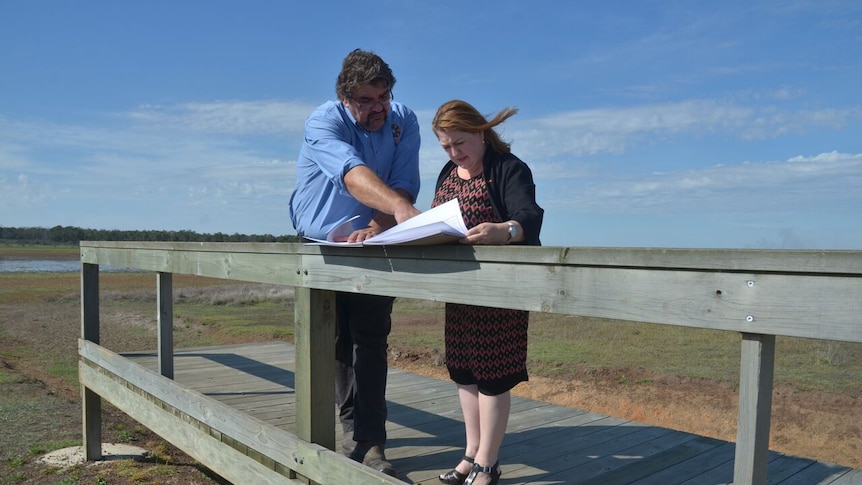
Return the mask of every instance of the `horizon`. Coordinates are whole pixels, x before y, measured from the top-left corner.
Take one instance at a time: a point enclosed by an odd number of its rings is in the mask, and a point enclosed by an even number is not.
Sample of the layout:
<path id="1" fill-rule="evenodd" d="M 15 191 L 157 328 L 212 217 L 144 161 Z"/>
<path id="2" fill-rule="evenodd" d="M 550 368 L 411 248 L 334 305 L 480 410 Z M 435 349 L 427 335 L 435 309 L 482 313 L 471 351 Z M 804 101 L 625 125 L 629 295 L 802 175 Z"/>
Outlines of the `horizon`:
<path id="1" fill-rule="evenodd" d="M 127 229 L 83 227 L 58 224 L 50 227 L 42 226 L 10 226 L 0 225 L 0 229 L 4 228 L 22 230 L 28 230 L 39 229 L 48 231 L 58 227 L 65 228 L 79 229 L 85 231 L 95 231 L 108 232 L 112 231 L 125 232 L 169 232 L 173 233 L 184 232 L 191 232 L 203 235 L 209 234 L 210 235 L 220 233 L 218 232 L 203 233 L 189 229 L 145 229 L 135 228 Z M 286 234 L 260 233 L 256 234 L 248 233 L 226 233 L 221 230 L 221 233 L 231 235 L 236 234 L 244 236 L 265 236 L 267 235 L 276 237 L 283 236 L 296 236 L 296 233 Z"/>
<path id="2" fill-rule="evenodd" d="M 516 155 L 531 167 L 545 216 L 541 242 L 549 246 L 778 249 L 862 249 L 862 89 L 862 4 L 851 0 L 726 2 L 714 5 L 654 2 L 617 5 L 594 2 L 473 2 L 288 4 L 276 1 L 121 4 L 95 0 L 84 5 L 11 2 L 0 4 L 0 65 L 5 66 L 0 92 L 0 225 L 8 227 L 67 227 L 257 235 L 296 235 L 287 213 L 305 119 L 317 105 L 334 98 L 334 84 L 344 56 L 355 47 L 375 51 L 388 62 L 397 79 L 393 95 L 417 113 L 421 129 L 419 210 L 429 210 L 435 177 L 447 158 L 429 127 L 437 106 L 453 98 L 464 99 L 489 116 L 510 105 L 520 110 L 498 130 Z"/>

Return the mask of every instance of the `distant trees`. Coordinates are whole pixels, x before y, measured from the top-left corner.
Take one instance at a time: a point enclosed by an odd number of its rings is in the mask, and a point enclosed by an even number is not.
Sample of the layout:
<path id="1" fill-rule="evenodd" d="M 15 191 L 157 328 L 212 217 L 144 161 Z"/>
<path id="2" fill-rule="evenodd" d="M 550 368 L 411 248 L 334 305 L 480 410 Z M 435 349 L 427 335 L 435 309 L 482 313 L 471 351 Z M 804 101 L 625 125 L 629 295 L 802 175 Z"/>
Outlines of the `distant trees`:
<path id="1" fill-rule="evenodd" d="M 175 231 L 157 230 L 111 230 L 87 229 L 71 226 L 55 226 L 51 228 L 33 227 L 6 227 L 0 226 L 0 242 L 26 244 L 67 244 L 76 245 L 81 241 L 124 241 L 179 242 L 298 242 L 299 238 L 295 235 L 285 235 L 275 236 L 268 234 L 261 235 L 227 234 L 219 232 L 214 234 L 198 233 L 188 230 Z"/>

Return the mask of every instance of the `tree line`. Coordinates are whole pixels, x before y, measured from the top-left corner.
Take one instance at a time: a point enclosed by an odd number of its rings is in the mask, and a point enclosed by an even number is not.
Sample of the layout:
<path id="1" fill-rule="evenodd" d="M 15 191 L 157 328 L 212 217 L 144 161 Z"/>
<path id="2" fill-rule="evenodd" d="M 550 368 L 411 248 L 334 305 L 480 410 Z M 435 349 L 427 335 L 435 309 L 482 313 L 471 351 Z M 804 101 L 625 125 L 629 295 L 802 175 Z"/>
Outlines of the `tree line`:
<path id="1" fill-rule="evenodd" d="M 71 226 L 55 226 L 50 228 L 36 227 L 6 227 L 0 226 L 0 242 L 23 244 L 48 245 L 77 245 L 82 241 L 138 241 L 161 242 L 298 242 L 299 238 L 295 235 L 286 235 L 274 236 L 269 234 L 255 235 L 216 233 L 199 233 L 189 230 L 172 231 L 164 230 L 118 230 L 88 229 Z"/>

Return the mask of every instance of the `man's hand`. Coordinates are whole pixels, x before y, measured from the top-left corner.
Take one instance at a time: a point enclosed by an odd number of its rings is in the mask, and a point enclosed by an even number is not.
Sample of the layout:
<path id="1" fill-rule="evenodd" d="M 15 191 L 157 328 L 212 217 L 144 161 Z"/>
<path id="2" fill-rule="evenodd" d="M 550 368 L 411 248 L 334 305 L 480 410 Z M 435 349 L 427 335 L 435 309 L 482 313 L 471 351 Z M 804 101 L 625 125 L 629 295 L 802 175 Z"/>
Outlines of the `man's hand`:
<path id="1" fill-rule="evenodd" d="M 422 212 L 417 209 L 405 198 L 404 199 L 400 199 L 404 202 L 396 205 L 395 209 L 394 216 L 396 223 L 401 223 L 421 213 Z"/>
<path id="2" fill-rule="evenodd" d="M 347 237 L 347 242 L 351 243 L 362 242 L 374 236 L 380 232 L 379 230 L 371 226 L 354 231 Z"/>

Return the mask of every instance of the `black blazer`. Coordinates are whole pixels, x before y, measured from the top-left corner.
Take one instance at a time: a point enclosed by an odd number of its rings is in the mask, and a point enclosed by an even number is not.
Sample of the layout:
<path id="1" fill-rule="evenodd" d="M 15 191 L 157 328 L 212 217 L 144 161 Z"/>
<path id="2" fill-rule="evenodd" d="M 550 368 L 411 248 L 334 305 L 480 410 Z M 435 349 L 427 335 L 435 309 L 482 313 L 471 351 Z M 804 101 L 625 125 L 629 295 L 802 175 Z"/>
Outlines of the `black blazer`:
<path id="1" fill-rule="evenodd" d="M 489 146 L 486 150 L 483 162 L 483 171 L 492 204 L 502 221 L 514 220 L 519 222 L 524 231 L 525 241 L 516 244 L 541 245 L 540 236 L 544 210 L 537 204 L 535 196 L 535 187 L 531 171 L 527 165 L 516 156 L 510 153 L 498 153 Z M 446 177 L 456 166 L 450 159 L 440 172 L 435 187 L 435 191 L 439 189 Z"/>

